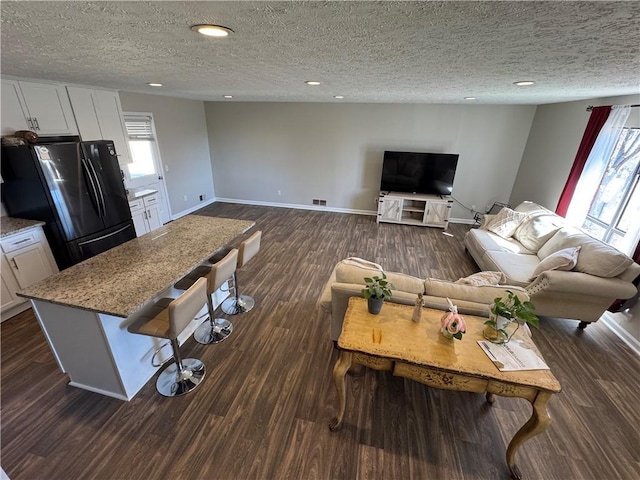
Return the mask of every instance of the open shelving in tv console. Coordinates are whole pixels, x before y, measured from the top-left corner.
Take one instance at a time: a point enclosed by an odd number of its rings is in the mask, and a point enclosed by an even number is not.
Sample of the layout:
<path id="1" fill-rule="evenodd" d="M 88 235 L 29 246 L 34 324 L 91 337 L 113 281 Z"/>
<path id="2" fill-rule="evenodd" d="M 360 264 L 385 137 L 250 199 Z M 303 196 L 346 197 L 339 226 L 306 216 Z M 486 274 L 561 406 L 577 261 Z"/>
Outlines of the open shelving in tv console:
<path id="1" fill-rule="evenodd" d="M 404 193 L 394 192 L 381 192 L 378 201 L 377 223 L 384 222 L 433 227 L 437 227 L 445 229 L 448 227 L 450 213 L 453 205 L 453 199 L 449 196 Z"/>

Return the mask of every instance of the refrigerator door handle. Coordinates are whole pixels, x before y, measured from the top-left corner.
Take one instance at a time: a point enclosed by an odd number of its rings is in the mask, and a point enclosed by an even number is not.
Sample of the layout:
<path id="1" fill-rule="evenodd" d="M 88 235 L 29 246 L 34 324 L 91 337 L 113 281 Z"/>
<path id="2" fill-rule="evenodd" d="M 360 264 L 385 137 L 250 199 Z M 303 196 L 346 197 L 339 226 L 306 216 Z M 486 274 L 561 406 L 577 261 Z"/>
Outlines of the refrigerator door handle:
<path id="1" fill-rule="evenodd" d="M 97 193 L 96 187 L 93 176 L 92 176 L 86 161 L 84 158 L 81 158 L 81 162 L 89 180 L 90 185 L 93 193 L 93 200 L 95 204 L 98 211 L 98 216 L 102 218 L 103 216 L 101 211 Z"/>
<path id="2" fill-rule="evenodd" d="M 106 235 L 90 240 L 85 241 L 83 242 L 79 242 L 77 245 L 81 246 L 93 243 L 99 241 L 117 234 L 131 227 L 131 225 L 126 225 L 126 226 L 119 229 Z"/>
<path id="3" fill-rule="evenodd" d="M 97 187 L 98 192 L 100 197 L 100 201 L 102 206 L 103 217 L 107 216 L 106 215 L 106 206 L 104 196 L 98 176 L 91 161 L 87 161 L 87 162 L 93 174 Z"/>

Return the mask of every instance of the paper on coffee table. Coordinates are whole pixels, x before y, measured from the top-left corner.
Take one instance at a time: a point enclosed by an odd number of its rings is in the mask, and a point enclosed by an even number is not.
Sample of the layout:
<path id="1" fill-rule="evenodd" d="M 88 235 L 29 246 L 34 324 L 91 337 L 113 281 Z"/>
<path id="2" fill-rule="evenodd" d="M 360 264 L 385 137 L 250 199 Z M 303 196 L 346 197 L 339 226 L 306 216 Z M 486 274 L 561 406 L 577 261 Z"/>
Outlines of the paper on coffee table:
<path id="1" fill-rule="evenodd" d="M 488 341 L 476 341 L 479 345 L 500 371 L 544 370 L 550 369 L 545 362 L 532 350 L 525 347 L 520 341 L 513 340 L 508 343 L 499 345 Z"/>

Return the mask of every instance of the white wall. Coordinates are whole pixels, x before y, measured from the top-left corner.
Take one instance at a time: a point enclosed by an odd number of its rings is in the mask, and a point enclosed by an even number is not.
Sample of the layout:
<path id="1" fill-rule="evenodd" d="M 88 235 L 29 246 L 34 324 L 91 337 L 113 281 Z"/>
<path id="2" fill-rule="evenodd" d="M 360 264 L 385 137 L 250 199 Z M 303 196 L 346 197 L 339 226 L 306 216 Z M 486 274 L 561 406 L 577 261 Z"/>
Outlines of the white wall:
<path id="1" fill-rule="evenodd" d="M 554 211 L 567 179 L 589 118 L 590 113 L 585 109 L 590 105 L 596 106 L 605 105 L 636 104 L 640 103 L 640 95 L 632 95 L 544 105 L 538 106 L 510 199 L 509 203 L 516 205 L 525 200 L 531 200 Z M 629 125 L 640 125 L 640 108 L 632 108 Z"/>
<path id="2" fill-rule="evenodd" d="M 203 102 L 163 96 L 124 92 L 119 92 L 123 111 L 144 112 L 153 113 L 160 153 L 163 164 L 170 169 L 164 173 L 171 211 L 174 217 L 193 209 L 215 198 L 207 132 Z M 201 193 L 206 196 L 204 203 L 198 199 Z M 184 195 L 189 199 L 184 202 Z"/>
<path id="3" fill-rule="evenodd" d="M 204 102 L 217 198 L 237 199 L 247 201 L 309 206 L 313 199 L 327 199 L 327 207 L 357 211 L 375 211 L 384 150 L 430 151 L 460 154 L 453 192 L 455 198 L 468 206 L 475 205 L 481 210 L 495 201 L 508 201 L 535 112 L 535 106 L 491 106 L 283 103 Z M 471 213 L 456 204 L 452 213 L 453 218 L 472 218 Z"/>

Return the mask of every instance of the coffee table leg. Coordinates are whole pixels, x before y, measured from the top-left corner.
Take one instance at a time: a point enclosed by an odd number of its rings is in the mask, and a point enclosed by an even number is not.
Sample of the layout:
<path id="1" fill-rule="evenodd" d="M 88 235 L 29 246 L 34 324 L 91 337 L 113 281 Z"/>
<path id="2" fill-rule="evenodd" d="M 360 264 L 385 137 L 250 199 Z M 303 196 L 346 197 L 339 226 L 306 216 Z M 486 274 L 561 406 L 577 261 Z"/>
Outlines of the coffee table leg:
<path id="1" fill-rule="evenodd" d="M 519 470 L 515 463 L 515 457 L 517 449 L 527 440 L 541 433 L 547 428 L 551 421 L 546 408 L 548 400 L 551 396 L 551 392 L 544 392 L 540 391 L 537 395 L 535 399 L 532 403 L 533 408 L 533 412 L 530 418 L 520 429 L 514 436 L 507 449 L 506 456 L 507 463 L 511 472 L 512 477 L 519 480 L 522 478 Z"/>
<path id="2" fill-rule="evenodd" d="M 338 394 L 339 402 L 339 408 L 337 416 L 330 421 L 328 425 L 331 431 L 335 431 L 341 426 L 346 408 L 346 398 L 345 377 L 347 372 L 351 366 L 352 362 L 352 353 L 347 351 L 341 350 L 340 355 L 334 366 L 333 375 L 334 380 Z"/>

